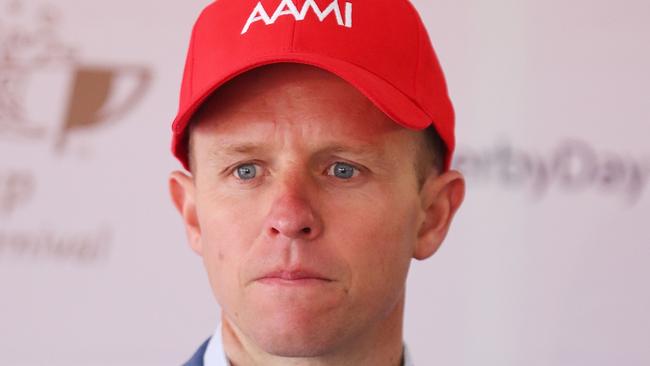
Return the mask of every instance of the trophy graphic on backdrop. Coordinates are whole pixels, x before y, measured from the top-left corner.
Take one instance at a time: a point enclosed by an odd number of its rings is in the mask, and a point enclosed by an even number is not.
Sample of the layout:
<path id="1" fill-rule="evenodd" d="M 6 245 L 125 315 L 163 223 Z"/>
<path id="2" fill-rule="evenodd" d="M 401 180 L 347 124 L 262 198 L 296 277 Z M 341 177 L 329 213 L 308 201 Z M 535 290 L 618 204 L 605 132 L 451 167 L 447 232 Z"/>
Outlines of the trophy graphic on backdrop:
<path id="1" fill-rule="evenodd" d="M 60 134 L 56 140 L 55 148 L 62 149 L 65 145 L 65 139 L 69 133 L 79 129 L 90 128 L 109 121 L 116 120 L 131 110 L 143 97 L 150 81 L 150 75 L 147 69 L 133 66 L 117 67 L 92 67 L 76 66 L 74 70 L 68 101 L 62 126 L 59 130 Z M 123 88 L 116 88 L 119 83 Z"/>
<path id="2" fill-rule="evenodd" d="M 143 66 L 131 65 L 88 65 L 78 61 L 77 50 L 64 44 L 57 36 L 56 27 L 60 18 L 56 9 L 51 6 L 27 10 L 27 5 L 21 1 L 11 1 L 0 6 L 4 8 L 0 16 L 0 138 L 38 140 L 50 141 L 57 152 L 63 151 L 70 134 L 77 131 L 93 129 L 120 118 L 133 109 L 142 99 L 150 85 L 151 77 L 149 69 Z M 27 13 L 36 15 L 36 20 L 25 21 L 24 17 Z"/>

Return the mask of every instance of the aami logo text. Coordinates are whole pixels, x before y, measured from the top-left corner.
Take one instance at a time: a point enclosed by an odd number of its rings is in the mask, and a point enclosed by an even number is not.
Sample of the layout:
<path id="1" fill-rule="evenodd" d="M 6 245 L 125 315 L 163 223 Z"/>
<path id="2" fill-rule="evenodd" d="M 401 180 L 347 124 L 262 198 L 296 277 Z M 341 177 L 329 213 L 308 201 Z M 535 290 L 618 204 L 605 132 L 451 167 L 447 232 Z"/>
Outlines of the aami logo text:
<path id="1" fill-rule="evenodd" d="M 296 21 L 301 21 L 305 19 L 307 12 L 311 9 L 321 22 L 332 13 L 335 17 L 338 25 L 350 28 L 352 27 L 352 4 L 346 1 L 344 13 L 341 9 L 337 0 L 333 0 L 323 11 L 313 0 L 306 0 L 302 8 L 299 12 L 292 0 L 282 0 L 271 17 L 260 1 L 258 2 L 249 17 L 241 32 L 242 35 L 248 31 L 252 23 L 262 20 L 267 25 L 274 24 L 278 17 L 285 15 L 293 15 Z"/>

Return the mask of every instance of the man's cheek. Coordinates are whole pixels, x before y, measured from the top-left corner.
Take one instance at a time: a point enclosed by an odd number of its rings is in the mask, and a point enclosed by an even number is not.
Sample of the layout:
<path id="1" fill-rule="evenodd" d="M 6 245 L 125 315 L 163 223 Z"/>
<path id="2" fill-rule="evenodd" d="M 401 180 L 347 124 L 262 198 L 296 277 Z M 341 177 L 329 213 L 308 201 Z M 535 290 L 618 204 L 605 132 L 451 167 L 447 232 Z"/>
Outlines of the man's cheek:
<path id="1" fill-rule="evenodd" d="M 229 263 L 233 258 L 237 258 L 237 251 L 243 245 L 240 242 L 241 238 L 236 231 L 239 228 L 235 225 L 231 226 L 230 230 L 224 225 L 217 226 L 219 223 L 214 223 L 209 226 L 204 236 L 206 240 L 207 252 L 210 256 L 211 262 L 223 265 Z"/>
<path id="2" fill-rule="evenodd" d="M 395 272 L 399 271 L 405 256 L 408 257 L 406 250 L 407 245 L 397 217 L 383 217 L 376 220 L 373 225 L 365 226 L 368 230 L 356 238 L 356 243 L 352 243 L 358 248 L 356 252 L 357 261 L 370 273 L 377 276 L 386 278 L 395 275 Z"/>
<path id="3" fill-rule="evenodd" d="M 241 249 L 241 243 L 235 240 L 237 234 L 227 230 L 222 230 L 222 227 L 211 226 L 209 230 L 205 234 L 207 248 L 204 255 L 204 262 L 214 294 L 220 304 L 229 303 L 237 292 L 240 281 L 239 280 L 240 266 L 244 254 Z"/>

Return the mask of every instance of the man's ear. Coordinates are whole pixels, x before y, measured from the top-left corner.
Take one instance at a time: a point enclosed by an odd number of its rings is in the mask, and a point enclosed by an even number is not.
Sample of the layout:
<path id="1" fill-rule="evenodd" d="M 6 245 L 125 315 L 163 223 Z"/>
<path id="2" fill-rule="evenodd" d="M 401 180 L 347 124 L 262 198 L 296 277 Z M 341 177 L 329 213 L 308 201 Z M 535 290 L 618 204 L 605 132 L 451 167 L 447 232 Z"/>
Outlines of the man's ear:
<path id="1" fill-rule="evenodd" d="M 181 215 L 185 226 L 188 243 L 195 253 L 202 256 L 202 247 L 200 226 L 198 220 L 195 198 L 195 188 L 193 178 L 180 171 L 173 171 L 169 177 L 169 187 L 172 200 L 176 208 Z"/>
<path id="2" fill-rule="evenodd" d="M 445 238 L 454 216 L 463 201 L 465 193 L 465 180 L 461 173 L 457 171 L 448 171 L 438 176 L 434 172 L 427 178 L 421 190 L 420 195 L 423 213 L 423 218 L 418 232 L 417 241 L 413 256 L 415 259 L 422 260 L 427 258 L 434 254 L 440 246 Z"/>

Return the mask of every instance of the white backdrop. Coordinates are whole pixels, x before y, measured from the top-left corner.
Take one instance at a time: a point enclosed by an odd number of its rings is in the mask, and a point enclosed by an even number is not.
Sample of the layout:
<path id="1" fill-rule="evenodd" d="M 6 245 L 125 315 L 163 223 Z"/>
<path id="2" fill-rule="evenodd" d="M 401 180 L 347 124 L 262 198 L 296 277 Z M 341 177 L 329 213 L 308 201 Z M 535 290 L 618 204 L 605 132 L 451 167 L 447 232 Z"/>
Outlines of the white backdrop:
<path id="1" fill-rule="evenodd" d="M 650 192 L 650 70 L 650 3 L 646 0 L 609 1 L 599 0 L 420 0 L 414 2 L 425 21 L 446 74 L 457 113 L 459 151 L 454 165 L 468 177 L 468 195 L 446 242 L 433 259 L 413 264 L 408 285 L 405 336 L 417 365 L 617 365 L 650 365 Z M 169 153 L 171 121 L 176 111 L 179 84 L 191 25 L 206 0 L 160 1 L 0 0 L 0 365 L 179 365 L 212 332 L 219 314 L 200 261 L 186 245 L 182 224 L 168 198 L 167 174 L 179 165 Z"/>

